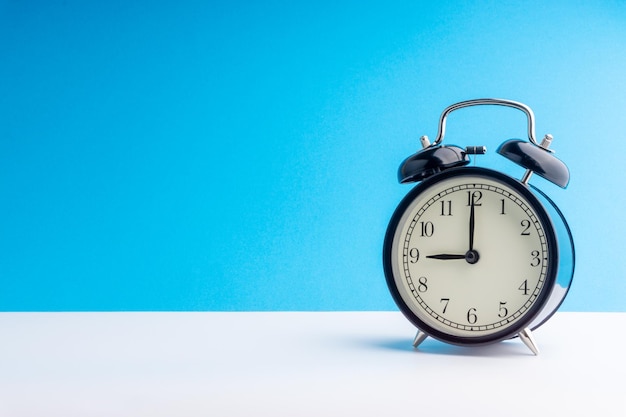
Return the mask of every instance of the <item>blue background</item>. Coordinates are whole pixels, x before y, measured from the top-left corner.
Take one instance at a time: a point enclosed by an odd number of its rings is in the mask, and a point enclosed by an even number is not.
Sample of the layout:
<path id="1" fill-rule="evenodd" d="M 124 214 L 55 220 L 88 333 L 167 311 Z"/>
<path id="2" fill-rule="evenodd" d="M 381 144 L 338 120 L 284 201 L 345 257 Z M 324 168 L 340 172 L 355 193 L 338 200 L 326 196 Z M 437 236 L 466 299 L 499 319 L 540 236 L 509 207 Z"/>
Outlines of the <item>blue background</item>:
<path id="1" fill-rule="evenodd" d="M 447 105 L 470 98 L 497 97 L 521 101 L 535 110 L 538 136 L 553 133 L 555 154 L 569 166 L 573 179 L 565 191 L 535 176 L 531 182 L 550 194 L 568 218 L 578 248 L 574 285 L 562 308 L 566 311 L 625 311 L 626 285 L 624 167 L 623 135 L 626 130 L 626 7 L 621 1 L 425 2 L 388 0 L 383 2 L 193 1 L 0 1 L 0 311 L 130 310 L 396 310 L 383 278 L 381 256 L 384 232 L 393 209 L 412 186 L 396 183 L 398 163 L 417 149 L 419 135 L 436 136 L 438 117 Z M 445 143 L 487 146 L 490 152 L 475 163 L 521 177 L 523 170 L 493 152 L 507 138 L 527 136 L 523 112 L 487 105 L 451 114 Z"/>

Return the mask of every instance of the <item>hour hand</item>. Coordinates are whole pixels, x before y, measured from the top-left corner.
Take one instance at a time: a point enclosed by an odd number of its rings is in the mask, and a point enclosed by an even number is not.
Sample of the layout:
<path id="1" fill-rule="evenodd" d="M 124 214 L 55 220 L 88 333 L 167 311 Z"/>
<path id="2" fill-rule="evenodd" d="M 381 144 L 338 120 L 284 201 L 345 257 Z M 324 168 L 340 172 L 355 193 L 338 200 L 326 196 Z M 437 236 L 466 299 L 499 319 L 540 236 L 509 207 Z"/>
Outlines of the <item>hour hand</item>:
<path id="1" fill-rule="evenodd" d="M 426 256 L 426 258 L 442 260 L 453 260 L 466 259 L 466 255 L 464 254 L 437 254 L 435 255 L 430 255 Z"/>

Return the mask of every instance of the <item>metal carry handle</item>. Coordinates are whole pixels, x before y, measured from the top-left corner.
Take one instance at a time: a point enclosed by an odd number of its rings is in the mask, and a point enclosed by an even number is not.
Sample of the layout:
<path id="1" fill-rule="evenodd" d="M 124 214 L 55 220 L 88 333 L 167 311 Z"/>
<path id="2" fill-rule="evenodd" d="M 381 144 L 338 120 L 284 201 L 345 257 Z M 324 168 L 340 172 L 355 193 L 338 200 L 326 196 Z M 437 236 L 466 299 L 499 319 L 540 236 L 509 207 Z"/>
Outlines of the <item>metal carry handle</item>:
<path id="1" fill-rule="evenodd" d="M 535 145 L 539 145 L 535 138 L 535 124 L 534 113 L 529 107 L 522 103 L 504 99 L 484 98 L 486 99 L 477 99 L 464 101 L 451 105 L 444 110 L 440 117 L 437 137 L 431 146 L 435 146 L 441 143 L 445 135 L 446 121 L 447 116 L 453 111 L 466 107 L 484 105 L 497 105 L 515 108 L 522 111 L 526 114 L 528 121 L 528 139 Z"/>

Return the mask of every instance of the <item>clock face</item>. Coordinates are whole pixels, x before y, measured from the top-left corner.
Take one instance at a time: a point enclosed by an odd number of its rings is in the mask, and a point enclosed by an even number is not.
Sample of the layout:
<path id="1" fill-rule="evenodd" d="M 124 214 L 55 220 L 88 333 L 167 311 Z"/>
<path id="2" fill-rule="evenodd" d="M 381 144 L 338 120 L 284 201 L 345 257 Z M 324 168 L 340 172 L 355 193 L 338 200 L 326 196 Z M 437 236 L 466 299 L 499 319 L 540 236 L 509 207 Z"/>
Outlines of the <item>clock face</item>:
<path id="1" fill-rule="evenodd" d="M 516 335 L 538 314 L 545 303 L 554 284 L 556 267 L 558 263 L 556 243 L 552 224 L 543 207 L 525 185 L 498 172 L 479 168 L 459 168 L 431 177 L 416 187 L 403 201 L 392 218 L 386 237 L 384 258 L 387 281 L 396 302 L 407 317 L 424 332 L 449 342 L 465 344 L 489 342 Z"/>

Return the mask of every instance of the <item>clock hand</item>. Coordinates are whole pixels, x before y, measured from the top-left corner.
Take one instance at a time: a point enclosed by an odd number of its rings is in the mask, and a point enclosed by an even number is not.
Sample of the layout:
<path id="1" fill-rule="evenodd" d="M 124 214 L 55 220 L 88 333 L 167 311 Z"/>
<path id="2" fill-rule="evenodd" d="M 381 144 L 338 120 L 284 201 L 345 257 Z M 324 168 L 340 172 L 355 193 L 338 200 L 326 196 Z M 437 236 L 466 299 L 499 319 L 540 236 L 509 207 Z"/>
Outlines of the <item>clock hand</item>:
<path id="1" fill-rule="evenodd" d="M 426 258 L 442 260 L 451 260 L 466 259 L 466 255 L 464 254 L 435 254 L 437 255 L 432 255 L 426 256 Z"/>
<path id="2" fill-rule="evenodd" d="M 475 217 L 475 208 L 474 199 L 472 195 L 471 202 L 470 214 L 469 225 L 469 251 L 473 251 L 474 239 Z"/>
<path id="3" fill-rule="evenodd" d="M 426 258 L 441 260 L 458 260 L 462 259 L 466 260 L 469 264 L 474 264 L 479 261 L 479 257 L 478 252 L 474 250 L 474 241 L 475 219 L 475 207 L 474 196 L 472 195 L 470 207 L 469 230 L 469 250 L 464 254 L 439 254 L 426 256 Z"/>
<path id="4" fill-rule="evenodd" d="M 474 248 L 474 241 L 475 219 L 475 206 L 474 195 L 472 195 L 471 200 L 470 214 L 469 225 L 469 249 L 464 257 L 469 264 L 474 264 L 478 262 L 479 258 L 479 254 Z"/>

